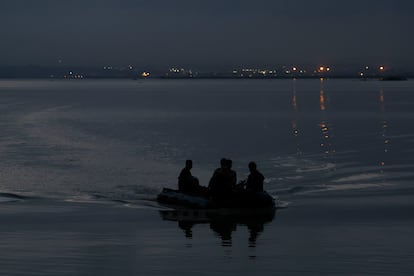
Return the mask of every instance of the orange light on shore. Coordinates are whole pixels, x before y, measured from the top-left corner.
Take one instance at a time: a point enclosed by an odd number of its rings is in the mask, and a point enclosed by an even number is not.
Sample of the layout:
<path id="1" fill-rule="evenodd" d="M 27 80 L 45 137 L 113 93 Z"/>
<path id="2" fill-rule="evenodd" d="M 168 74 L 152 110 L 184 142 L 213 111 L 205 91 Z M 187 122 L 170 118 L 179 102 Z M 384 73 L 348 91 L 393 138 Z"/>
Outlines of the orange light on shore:
<path id="1" fill-rule="evenodd" d="M 380 70 L 382 71 L 386 69 L 385 68 L 384 66 L 380 66 L 379 69 Z"/>
<path id="2" fill-rule="evenodd" d="M 144 72 L 140 75 L 145 78 L 145 77 L 149 77 L 150 75 L 150 73 L 148 72 Z"/>

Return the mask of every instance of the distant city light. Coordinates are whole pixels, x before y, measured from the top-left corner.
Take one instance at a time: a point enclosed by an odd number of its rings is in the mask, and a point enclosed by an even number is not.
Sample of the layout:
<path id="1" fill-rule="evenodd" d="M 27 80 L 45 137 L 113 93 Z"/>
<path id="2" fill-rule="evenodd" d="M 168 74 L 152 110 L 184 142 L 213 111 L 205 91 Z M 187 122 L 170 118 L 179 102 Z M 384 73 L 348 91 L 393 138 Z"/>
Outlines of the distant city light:
<path id="1" fill-rule="evenodd" d="M 115 66 L 108 65 L 97 67 L 95 69 L 79 72 L 77 68 L 68 67 L 63 74 L 58 72 L 48 72 L 47 76 L 51 78 L 81 79 L 93 76 L 108 78 L 113 77 L 131 78 L 131 73 L 134 72 L 134 78 L 145 78 L 149 77 L 154 78 L 207 78 L 211 77 L 220 78 L 299 78 L 319 78 L 321 82 L 330 78 L 359 78 L 364 80 L 369 79 L 382 79 L 386 78 L 388 74 L 402 74 L 398 72 L 394 73 L 395 68 L 393 64 L 384 65 L 380 63 L 373 65 L 369 65 L 362 63 L 351 68 L 343 68 L 339 67 L 335 64 L 326 64 L 322 63 L 316 64 L 311 67 L 311 65 L 293 64 L 281 66 L 277 68 L 255 67 L 240 67 L 232 69 L 228 71 L 199 72 L 189 68 L 179 66 L 169 67 L 162 73 L 157 73 L 153 74 L 150 68 L 144 68 L 149 71 L 140 70 L 134 65 L 127 63 L 126 65 L 120 66 Z"/>
<path id="2" fill-rule="evenodd" d="M 330 72 L 331 70 L 331 68 L 323 65 L 324 66 L 320 66 L 315 72 L 323 73 L 324 72 Z"/>

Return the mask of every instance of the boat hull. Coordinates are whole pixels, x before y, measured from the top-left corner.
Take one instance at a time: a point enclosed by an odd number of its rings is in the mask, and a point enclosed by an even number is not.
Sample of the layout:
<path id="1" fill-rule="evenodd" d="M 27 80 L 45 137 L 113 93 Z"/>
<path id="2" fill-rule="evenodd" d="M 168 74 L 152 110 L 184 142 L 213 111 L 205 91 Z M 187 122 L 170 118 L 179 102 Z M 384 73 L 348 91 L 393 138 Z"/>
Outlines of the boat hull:
<path id="1" fill-rule="evenodd" d="M 224 210 L 235 209 L 242 209 L 245 214 L 248 210 L 271 209 L 275 209 L 275 201 L 273 197 L 266 192 L 256 193 L 252 194 L 244 192 L 235 193 L 230 199 L 220 200 L 213 200 L 205 196 L 194 194 L 186 194 L 176 190 L 166 188 L 157 196 L 157 201 L 162 204 L 168 205 L 172 207 L 179 207 L 197 209 L 220 209 Z"/>

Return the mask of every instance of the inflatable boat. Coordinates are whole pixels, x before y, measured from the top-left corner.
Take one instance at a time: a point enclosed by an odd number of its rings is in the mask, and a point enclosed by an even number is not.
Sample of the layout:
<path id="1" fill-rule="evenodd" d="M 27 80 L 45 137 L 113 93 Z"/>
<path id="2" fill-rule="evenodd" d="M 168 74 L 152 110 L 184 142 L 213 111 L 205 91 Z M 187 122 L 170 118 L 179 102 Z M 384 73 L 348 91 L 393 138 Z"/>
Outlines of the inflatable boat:
<path id="1" fill-rule="evenodd" d="M 205 195 L 184 193 L 178 190 L 164 188 L 157 198 L 157 201 L 162 204 L 172 207 L 177 207 L 197 209 L 239 209 L 244 211 L 263 209 L 276 209 L 275 199 L 271 195 L 266 192 L 251 193 L 243 192 L 235 192 L 230 198 L 226 199 L 214 200 Z"/>

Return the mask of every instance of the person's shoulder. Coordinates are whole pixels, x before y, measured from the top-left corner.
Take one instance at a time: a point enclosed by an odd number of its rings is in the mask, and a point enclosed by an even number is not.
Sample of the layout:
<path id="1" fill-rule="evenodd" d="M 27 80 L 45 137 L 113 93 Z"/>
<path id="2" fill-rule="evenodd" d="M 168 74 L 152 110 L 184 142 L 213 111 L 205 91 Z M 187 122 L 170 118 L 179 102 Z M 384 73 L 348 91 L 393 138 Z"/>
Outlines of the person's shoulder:
<path id="1" fill-rule="evenodd" d="M 189 170 L 188 169 L 184 167 L 181 171 L 180 174 L 185 174 L 189 172 Z"/>
<path id="2" fill-rule="evenodd" d="M 256 170 L 253 174 L 261 177 L 265 177 L 264 176 L 260 171 Z"/>
<path id="3" fill-rule="evenodd" d="M 221 168 L 217 168 L 216 170 L 215 168 L 214 174 L 221 173 L 223 170 Z"/>

